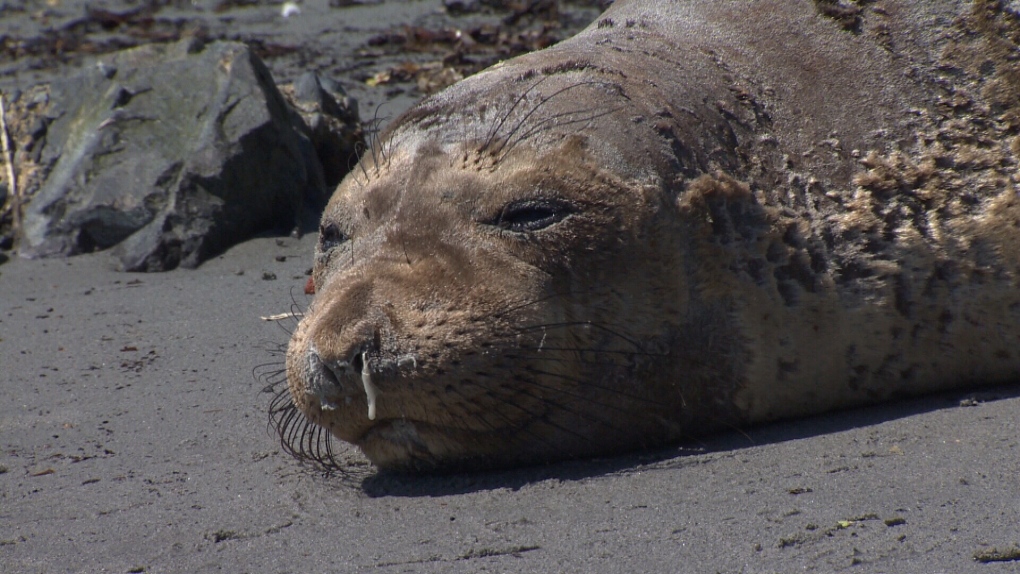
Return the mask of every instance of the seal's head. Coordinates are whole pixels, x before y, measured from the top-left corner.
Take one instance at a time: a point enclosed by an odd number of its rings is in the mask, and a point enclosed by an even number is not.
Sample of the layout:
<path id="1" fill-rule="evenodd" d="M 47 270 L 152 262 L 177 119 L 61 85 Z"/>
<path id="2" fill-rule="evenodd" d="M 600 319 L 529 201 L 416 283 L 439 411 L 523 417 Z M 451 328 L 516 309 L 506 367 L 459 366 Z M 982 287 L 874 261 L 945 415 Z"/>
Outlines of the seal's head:
<path id="1" fill-rule="evenodd" d="M 594 97 L 612 97 L 605 88 L 568 81 L 560 87 L 522 80 L 522 90 L 481 111 L 415 109 L 382 139 L 387 143 L 351 173 L 334 194 L 322 218 L 313 275 L 316 294 L 289 345 L 286 370 L 293 403 L 310 422 L 359 447 L 380 468 L 402 470 L 491 467 L 614 452 L 671 440 L 684 433 L 683 406 L 702 400 L 673 375 L 683 366 L 690 379 L 707 370 L 696 344 L 685 349 L 675 326 L 694 320 L 702 334 L 710 320 L 689 314 L 682 236 L 686 233 L 660 183 L 635 171 L 630 178 L 604 166 L 634 149 L 611 148 L 582 129 L 597 117 L 589 108 L 551 109 L 555 95 L 569 89 L 586 90 Z M 532 110 L 543 105 L 554 122 L 538 120 Z M 613 110 L 614 102 L 601 102 L 595 109 Z M 613 122 L 602 116 L 598 124 L 611 130 Z"/>

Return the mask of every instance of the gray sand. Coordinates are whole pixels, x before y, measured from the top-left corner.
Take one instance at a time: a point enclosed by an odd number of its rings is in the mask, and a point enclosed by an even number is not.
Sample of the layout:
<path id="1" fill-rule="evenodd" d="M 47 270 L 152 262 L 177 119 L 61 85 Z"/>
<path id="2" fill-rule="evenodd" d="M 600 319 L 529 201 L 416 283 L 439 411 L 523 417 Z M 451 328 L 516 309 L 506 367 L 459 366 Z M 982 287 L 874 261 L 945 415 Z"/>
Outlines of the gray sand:
<path id="1" fill-rule="evenodd" d="M 376 475 L 370 467 L 355 463 L 348 476 L 326 475 L 285 455 L 267 428 L 269 396 L 251 372 L 257 365 L 283 361 L 271 351 L 286 341 L 289 321 L 271 322 L 259 319 L 308 303 L 302 291 L 314 237 L 253 239 L 195 270 L 145 275 L 114 273 L 105 254 L 50 261 L 12 260 L 0 265 L 0 504 L 0 571 L 5 572 L 406 572 L 944 572 L 1020 572 L 1020 561 L 981 563 L 974 558 L 1020 551 L 1020 386 L 946 395 L 734 432 L 652 455 L 569 463 L 508 472 L 415 479 Z M 392 2 L 404 10 L 435 10 L 436 2 Z M 8 84 L 26 81 L 27 73 L 2 80 Z"/>

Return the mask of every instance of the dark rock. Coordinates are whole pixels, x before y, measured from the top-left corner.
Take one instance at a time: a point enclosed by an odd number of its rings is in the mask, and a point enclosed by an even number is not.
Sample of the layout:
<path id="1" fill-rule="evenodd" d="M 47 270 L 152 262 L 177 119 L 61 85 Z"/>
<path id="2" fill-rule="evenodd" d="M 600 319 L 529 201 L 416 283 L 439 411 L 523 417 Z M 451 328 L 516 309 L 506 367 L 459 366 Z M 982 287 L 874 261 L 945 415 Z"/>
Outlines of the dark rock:
<path id="1" fill-rule="evenodd" d="M 39 140 L 45 135 L 47 128 L 46 118 L 36 117 L 29 129 L 29 133 L 32 142 Z"/>
<path id="2" fill-rule="evenodd" d="M 363 144 L 363 134 L 358 118 L 357 102 L 348 96 L 337 83 L 308 71 L 291 85 L 281 87 L 281 92 L 294 109 L 298 112 L 307 128 L 306 133 L 313 143 L 318 160 L 322 166 L 327 188 L 332 191 L 356 162 L 356 155 L 359 145 Z"/>
<path id="3" fill-rule="evenodd" d="M 449 14 L 454 15 L 463 15 L 478 12 L 481 8 L 480 2 L 477 0 L 443 0 L 443 5 Z"/>
<path id="4" fill-rule="evenodd" d="M 28 103 L 28 107 L 32 108 L 41 105 L 46 105 L 49 101 L 49 97 L 48 93 L 44 92 L 35 92 L 31 101 Z"/>
<path id="5" fill-rule="evenodd" d="M 303 209 L 320 210 L 327 198 L 323 174 L 307 131 L 278 91 L 263 63 L 243 44 L 219 42 L 203 46 L 193 39 L 174 44 L 145 46 L 112 55 L 80 75 L 51 85 L 44 142 L 38 163 L 49 173 L 26 211 L 20 254 L 26 257 L 69 255 L 114 247 L 123 270 L 160 271 L 180 266 L 191 267 L 255 233 L 274 228 L 287 231 L 297 224 Z"/>

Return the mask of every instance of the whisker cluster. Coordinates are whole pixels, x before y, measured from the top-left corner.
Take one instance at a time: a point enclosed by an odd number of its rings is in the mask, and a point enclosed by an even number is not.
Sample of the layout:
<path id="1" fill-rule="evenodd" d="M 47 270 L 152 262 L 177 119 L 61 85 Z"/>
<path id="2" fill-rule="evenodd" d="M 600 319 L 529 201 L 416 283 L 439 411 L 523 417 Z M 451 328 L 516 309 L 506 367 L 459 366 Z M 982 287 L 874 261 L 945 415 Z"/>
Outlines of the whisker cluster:
<path id="1" fill-rule="evenodd" d="M 532 117 L 551 101 L 583 86 L 607 86 L 619 90 L 616 86 L 602 82 L 590 81 L 576 83 L 559 89 L 547 96 L 537 92 L 537 88 L 551 76 L 544 76 L 533 83 L 516 98 L 505 114 L 493 123 L 478 151 L 494 158 L 497 162 L 502 160 L 514 147 L 546 129 L 586 123 L 618 111 L 622 106 L 600 111 L 593 111 L 589 108 L 582 108 L 550 114 L 544 117 L 539 122 L 529 123 Z M 518 117 L 505 134 L 501 134 L 504 128 L 522 105 L 534 91 L 537 100 L 532 107 Z M 621 93 L 621 97 L 627 98 Z"/>
<path id="2" fill-rule="evenodd" d="M 269 405 L 269 429 L 278 435 L 281 447 L 284 451 L 298 460 L 310 462 L 326 472 L 344 471 L 334 445 L 335 440 L 328 430 L 308 420 L 293 403 L 287 384 L 286 370 L 282 363 L 277 362 L 259 366 L 256 376 L 259 380 L 266 383 L 263 391 L 273 395 Z"/>

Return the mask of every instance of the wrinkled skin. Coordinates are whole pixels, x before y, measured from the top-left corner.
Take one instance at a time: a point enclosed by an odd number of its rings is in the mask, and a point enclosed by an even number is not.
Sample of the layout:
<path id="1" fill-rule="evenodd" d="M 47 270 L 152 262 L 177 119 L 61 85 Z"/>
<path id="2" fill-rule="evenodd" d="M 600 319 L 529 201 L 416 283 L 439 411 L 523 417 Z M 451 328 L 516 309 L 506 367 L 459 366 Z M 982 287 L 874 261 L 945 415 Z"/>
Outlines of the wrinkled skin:
<path id="1" fill-rule="evenodd" d="M 807 414 L 904 395 L 1020 376 L 1020 203 L 1017 180 L 1020 120 L 1020 67 L 1009 56 L 1020 36 L 1016 17 L 997 2 L 877 2 L 849 20 L 809 1 L 685 1 L 619 1 L 584 33 L 555 47 L 498 65 L 420 104 L 390 126 L 377 147 L 342 183 L 323 214 L 313 276 L 316 295 L 289 344 L 287 366 L 291 400 L 308 422 L 358 446 L 380 468 L 402 470 L 495 467 L 653 447 L 719 427 Z"/>

